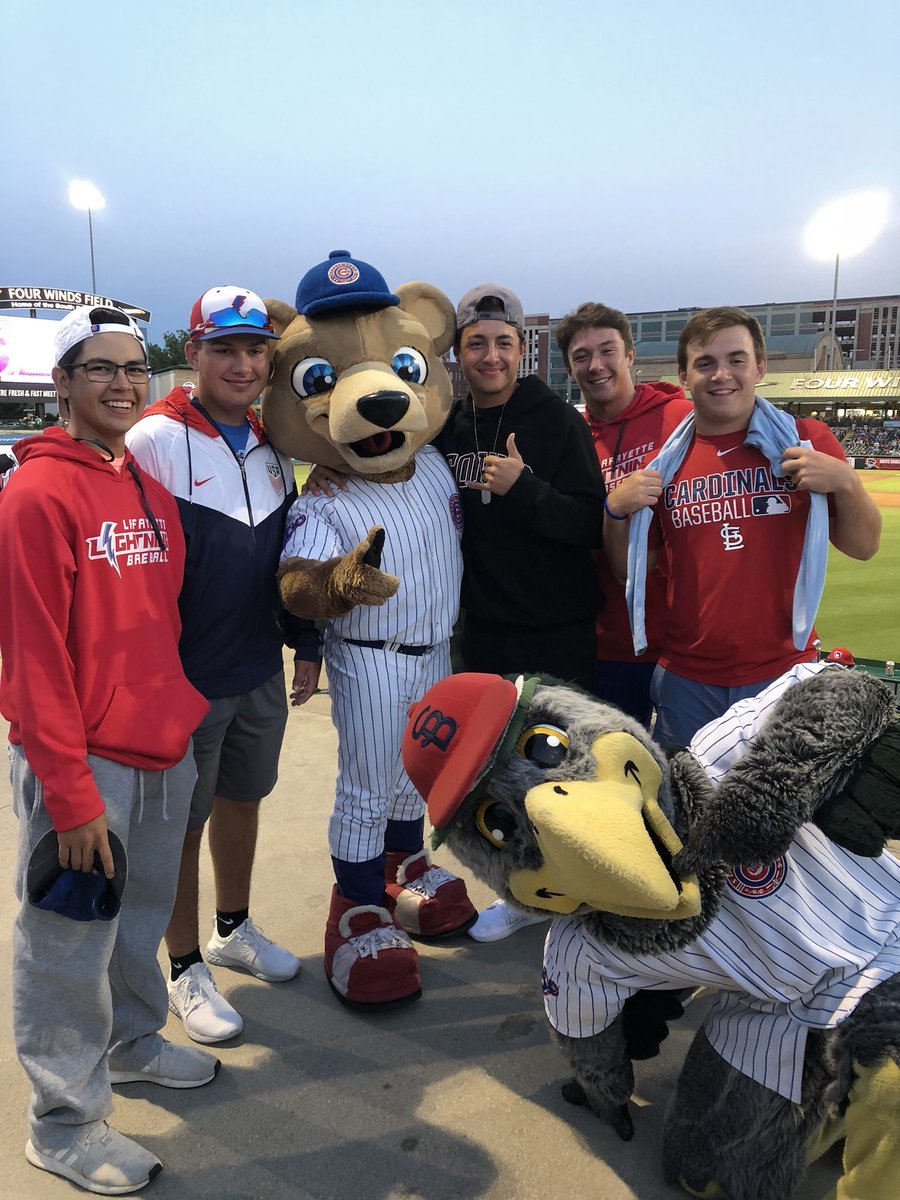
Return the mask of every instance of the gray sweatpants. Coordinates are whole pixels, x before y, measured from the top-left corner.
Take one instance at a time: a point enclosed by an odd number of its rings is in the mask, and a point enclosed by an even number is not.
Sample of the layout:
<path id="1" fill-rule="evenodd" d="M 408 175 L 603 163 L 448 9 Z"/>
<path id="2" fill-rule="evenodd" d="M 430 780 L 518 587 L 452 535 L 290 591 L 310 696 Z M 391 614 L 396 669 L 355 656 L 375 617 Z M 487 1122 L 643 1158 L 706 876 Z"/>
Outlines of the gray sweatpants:
<path id="1" fill-rule="evenodd" d="M 33 1088 L 29 1114 L 32 1140 L 47 1151 L 67 1147 L 93 1124 L 108 1117 L 112 1108 L 108 1054 L 117 1068 L 140 1068 L 157 1055 L 161 1042 L 159 1031 L 167 1019 L 167 990 L 156 955 L 173 906 L 191 795 L 196 776 L 192 753 L 166 772 L 144 772 L 92 755 L 87 760 L 106 806 L 107 823 L 127 847 L 128 875 L 119 915 L 112 921 L 81 922 L 33 907 L 25 896 L 25 877 L 32 848 L 53 825 L 42 802 L 42 788 L 19 746 L 9 746 L 14 810 L 20 822 L 15 892 L 22 903 L 13 930 L 13 1010 L 16 1051 Z"/>

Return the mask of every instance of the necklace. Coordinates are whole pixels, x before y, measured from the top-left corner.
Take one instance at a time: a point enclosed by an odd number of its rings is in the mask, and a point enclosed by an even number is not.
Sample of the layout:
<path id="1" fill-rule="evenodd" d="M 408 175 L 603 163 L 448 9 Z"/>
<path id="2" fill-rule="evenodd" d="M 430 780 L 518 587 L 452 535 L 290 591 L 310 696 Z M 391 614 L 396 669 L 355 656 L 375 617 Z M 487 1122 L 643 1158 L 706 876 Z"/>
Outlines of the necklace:
<path id="1" fill-rule="evenodd" d="M 473 429 L 477 460 L 482 470 L 484 465 L 481 451 L 478 440 L 477 421 L 478 410 L 473 401 Z M 485 454 L 495 454 L 499 438 L 507 401 L 501 405 L 492 445 L 490 451 L 486 451 Z M 491 500 L 491 491 L 481 491 L 481 504 L 489 504 Z"/>

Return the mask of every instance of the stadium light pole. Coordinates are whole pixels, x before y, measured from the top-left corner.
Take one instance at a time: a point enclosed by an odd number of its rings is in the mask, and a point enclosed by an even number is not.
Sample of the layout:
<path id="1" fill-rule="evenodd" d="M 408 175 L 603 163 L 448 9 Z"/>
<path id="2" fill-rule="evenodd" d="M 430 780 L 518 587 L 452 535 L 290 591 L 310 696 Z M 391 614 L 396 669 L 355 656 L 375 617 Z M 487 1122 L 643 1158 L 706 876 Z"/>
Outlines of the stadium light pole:
<path id="1" fill-rule="evenodd" d="M 835 269 L 830 329 L 831 335 L 828 351 L 828 370 L 832 370 L 836 327 L 836 313 L 840 260 L 841 255 L 848 256 L 865 250 L 881 233 L 887 217 L 888 197 L 883 191 L 870 190 L 843 197 L 828 203 L 816 212 L 805 229 L 804 238 L 807 253 L 815 259 L 829 261 L 834 257 Z"/>
<path id="2" fill-rule="evenodd" d="M 96 284 L 92 222 L 92 210 L 98 210 L 104 208 L 106 203 L 104 196 L 93 184 L 85 180 L 74 180 L 69 184 L 68 195 L 70 203 L 77 209 L 87 211 L 89 224 L 90 253 L 92 280 L 92 293 L 96 295 Z"/>

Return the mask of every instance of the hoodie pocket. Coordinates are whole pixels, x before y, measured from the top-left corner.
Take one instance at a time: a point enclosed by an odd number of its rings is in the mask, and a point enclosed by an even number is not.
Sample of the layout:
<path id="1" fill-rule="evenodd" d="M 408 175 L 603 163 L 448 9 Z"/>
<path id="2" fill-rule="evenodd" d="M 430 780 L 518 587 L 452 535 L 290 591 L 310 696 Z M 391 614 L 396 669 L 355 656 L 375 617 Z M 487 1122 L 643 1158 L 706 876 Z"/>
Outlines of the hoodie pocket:
<path id="1" fill-rule="evenodd" d="M 94 729 L 87 732 L 88 752 L 120 761 L 133 761 L 150 769 L 162 769 L 173 765 L 183 757 L 187 750 L 190 737 L 208 711 L 208 703 L 184 676 L 179 675 L 149 682 L 120 684 L 115 687 L 106 710 Z"/>

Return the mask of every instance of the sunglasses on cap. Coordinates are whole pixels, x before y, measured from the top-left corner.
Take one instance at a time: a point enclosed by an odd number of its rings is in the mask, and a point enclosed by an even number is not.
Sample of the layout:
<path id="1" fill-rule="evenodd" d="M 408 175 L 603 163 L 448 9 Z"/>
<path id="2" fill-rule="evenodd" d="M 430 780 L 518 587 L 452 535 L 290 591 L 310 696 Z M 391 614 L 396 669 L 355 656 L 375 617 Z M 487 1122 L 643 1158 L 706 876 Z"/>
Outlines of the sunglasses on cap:
<path id="1" fill-rule="evenodd" d="M 216 330 L 243 329 L 257 329 L 266 334 L 275 334 L 267 312 L 253 308 L 242 314 L 237 307 L 230 306 L 211 313 L 208 317 L 191 329 L 191 338 L 193 339 Z"/>

